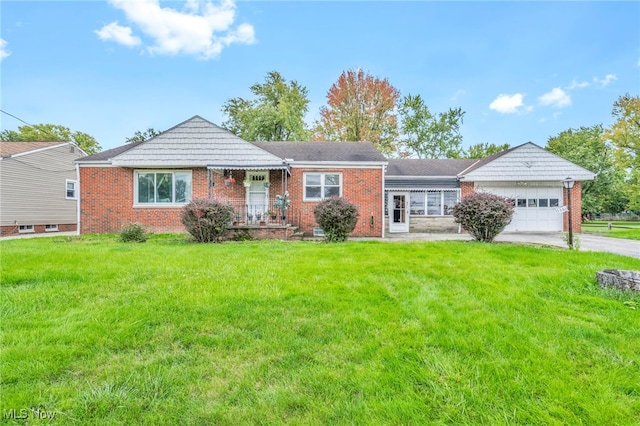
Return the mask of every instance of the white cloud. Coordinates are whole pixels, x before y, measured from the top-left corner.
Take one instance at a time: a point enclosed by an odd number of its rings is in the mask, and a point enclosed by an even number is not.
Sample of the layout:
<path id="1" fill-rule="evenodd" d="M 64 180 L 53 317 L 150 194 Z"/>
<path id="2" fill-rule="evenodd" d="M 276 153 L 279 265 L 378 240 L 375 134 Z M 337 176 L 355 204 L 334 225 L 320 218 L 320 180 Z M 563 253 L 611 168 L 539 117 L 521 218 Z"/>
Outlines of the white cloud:
<path id="1" fill-rule="evenodd" d="M 223 0 L 217 5 L 209 1 L 201 2 L 188 0 L 181 11 L 166 7 L 161 7 L 158 0 L 110 0 L 110 4 L 123 11 L 134 27 L 152 40 L 151 44 L 148 48 L 149 52 L 157 54 L 189 54 L 208 59 L 218 56 L 224 48 L 234 43 L 251 44 L 255 42 L 254 29 L 251 24 L 242 24 L 233 28 L 235 17 L 235 4 L 233 0 Z"/>
<path id="2" fill-rule="evenodd" d="M 110 40 L 128 47 L 133 47 L 141 44 L 141 40 L 137 37 L 132 35 L 132 28 L 120 26 L 117 22 L 113 22 L 98 30 L 94 31 L 101 40 Z"/>
<path id="3" fill-rule="evenodd" d="M 0 60 L 1 60 L 7 57 L 11 54 L 11 52 L 7 50 L 7 44 L 8 44 L 4 39 L 0 38 Z"/>
<path id="4" fill-rule="evenodd" d="M 569 95 L 565 91 L 560 88 L 555 88 L 551 91 L 539 97 L 539 101 L 542 105 L 559 107 L 563 107 L 571 105 L 571 99 Z"/>
<path id="5" fill-rule="evenodd" d="M 462 89 L 460 89 L 456 91 L 450 99 L 452 101 L 456 101 L 461 97 L 466 94 L 466 91 Z"/>
<path id="6" fill-rule="evenodd" d="M 522 107 L 524 105 L 523 100 L 524 94 L 517 93 L 512 95 L 500 94 L 497 98 L 493 100 L 489 106 L 489 108 L 498 112 L 503 113 L 513 113 L 518 112 L 518 108 Z"/>
<path id="7" fill-rule="evenodd" d="M 569 86 L 566 86 L 565 89 L 570 90 L 572 90 L 578 88 L 584 88 L 589 86 L 591 84 L 590 83 L 586 81 L 582 82 L 579 82 L 574 79 Z"/>
<path id="8" fill-rule="evenodd" d="M 608 74 L 602 79 L 597 78 L 599 77 L 594 77 L 593 80 L 594 82 L 600 84 L 602 88 L 608 85 L 612 82 L 612 81 L 617 80 L 617 76 L 614 74 Z"/>

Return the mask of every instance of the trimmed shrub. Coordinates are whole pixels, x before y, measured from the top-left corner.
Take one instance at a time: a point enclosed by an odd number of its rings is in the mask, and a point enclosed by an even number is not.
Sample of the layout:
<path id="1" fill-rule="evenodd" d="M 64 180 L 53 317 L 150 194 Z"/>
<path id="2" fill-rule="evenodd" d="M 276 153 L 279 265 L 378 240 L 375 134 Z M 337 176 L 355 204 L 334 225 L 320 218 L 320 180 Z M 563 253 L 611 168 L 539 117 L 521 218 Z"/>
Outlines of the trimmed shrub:
<path id="1" fill-rule="evenodd" d="M 453 208 L 453 213 L 456 223 L 460 223 L 465 230 L 478 241 L 492 242 L 497 235 L 510 223 L 513 215 L 514 209 L 513 201 L 493 194 L 477 192 L 463 198 L 460 203 Z"/>
<path id="2" fill-rule="evenodd" d="M 325 237 L 325 241 L 332 242 L 345 241 L 356 226 L 359 215 L 356 206 L 340 198 L 330 198 L 322 201 L 315 207 L 314 212 L 315 219 L 319 226 L 323 229 Z"/>
<path id="3" fill-rule="evenodd" d="M 146 242 L 150 233 L 147 230 L 144 225 L 137 223 L 129 223 L 128 225 L 124 226 L 121 230 L 119 234 L 120 240 L 123 242 Z"/>
<path id="4" fill-rule="evenodd" d="M 199 242 L 220 242 L 223 236 L 229 228 L 233 215 L 233 207 L 229 205 L 218 202 L 205 199 L 198 199 L 192 201 L 183 207 L 181 215 L 181 219 L 188 232 Z"/>

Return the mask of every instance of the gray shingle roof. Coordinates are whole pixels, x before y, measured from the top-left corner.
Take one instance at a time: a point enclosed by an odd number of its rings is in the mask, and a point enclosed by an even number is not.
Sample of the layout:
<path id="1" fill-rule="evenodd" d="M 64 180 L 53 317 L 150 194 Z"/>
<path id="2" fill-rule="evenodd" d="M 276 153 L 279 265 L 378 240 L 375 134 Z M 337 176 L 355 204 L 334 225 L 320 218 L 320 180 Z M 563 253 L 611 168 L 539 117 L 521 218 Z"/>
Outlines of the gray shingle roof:
<path id="1" fill-rule="evenodd" d="M 419 177 L 423 176 L 438 177 L 451 177 L 456 176 L 466 168 L 478 161 L 478 159 L 393 159 L 389 161 L 386 177 L 403 176 L 408 176 Z"/>
<path id="2" fill-rule="evenodd" d="M 383 163 L 387 160 L 375 147 L 372 143 L 368 142 L 254 142 L 253 144 L 283 159 L 291 159 L 295 162 L 374 162 Z"/>
<path id="3" fill-rule="evenodd" d="M 594 179 L 595 174 L 588 170 L 544 149 L 535 144 L 529 142 L 485 158 L 463 171 L 459 174 L 460 180 L 476 181 L 560 181 L 568 177 L 581 181 Z"/>
<path id="4" fill-rule="evenodd" d="M 109 160 L 117 155 L 129 150 L 143 143 L 142 141 L 137 141 L 139 142 L 134 142 L 114 148 L 110 149 L 76 160 L 77 163 L 90 162 L 108 162 Z"/>
<path id="5" fill-rule="evenodd" d="M 85 160 L 90 161 L 110 160 L 111 165 L 125 167 L 199 167 L 224 168 L 285 168 L 282 159 L 234 135 L 228 131 L 198 116 L 194 116 L 153 138 L 145 142 L 130 144 L 109 150 Z"/>
<path id="6" fill-rule="evenodd" d="M 62 145 L 69 142 L 51 141 L 0 141 L 0 156 L 3 157 L 19 154 L 55 146 Z"/>

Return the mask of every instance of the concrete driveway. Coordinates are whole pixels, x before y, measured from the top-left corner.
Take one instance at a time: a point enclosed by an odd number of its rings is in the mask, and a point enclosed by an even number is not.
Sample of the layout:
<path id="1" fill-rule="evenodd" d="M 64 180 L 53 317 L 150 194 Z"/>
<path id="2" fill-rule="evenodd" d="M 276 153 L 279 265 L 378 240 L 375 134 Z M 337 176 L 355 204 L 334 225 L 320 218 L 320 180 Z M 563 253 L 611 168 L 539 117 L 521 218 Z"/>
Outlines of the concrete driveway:
<path id="1" fill-rule="evenodd" d="M 640 258 L 640 241 L 606 237 L 583 233 L 573 235 L 578 238 L 580 245 L 580 251 L 608 252 L 627 256 L 631 257 Z M 512 232 L 508 233 L 502 233 L 497 236 L 495 242 L 507 242 L 537 244 L 554 246 L 567 248 L 563 233 L 557 232 L 543 232 L 539 233 L 529 232 Z M 387 233 L 385 237 L 386 241 L 421 241 L 456 240 L 469 241 L 473 239 L 467 234 L 442 234 L 420 233 L 391 234 Z"/>

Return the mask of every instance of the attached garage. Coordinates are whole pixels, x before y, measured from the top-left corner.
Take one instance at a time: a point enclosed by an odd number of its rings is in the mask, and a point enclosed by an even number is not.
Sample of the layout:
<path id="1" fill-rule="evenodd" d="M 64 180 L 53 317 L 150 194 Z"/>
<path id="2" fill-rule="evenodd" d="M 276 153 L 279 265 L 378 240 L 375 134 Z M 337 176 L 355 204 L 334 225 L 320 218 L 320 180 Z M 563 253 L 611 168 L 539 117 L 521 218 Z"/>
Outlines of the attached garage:
<path id="1" fill-rule="evenodd" d="M 568 229 L 567 198 L 562 182 L 569 178 L 577 183 L 571 191 L 573 229 L 579 232 L 581 212 L 581 181 L 594 180 L 595 174 L 530 142 L 481 159 L 405 159 L 389 160 L 385 181 L 387 225 L 388 232 L 457 232 L 459 228 L 452 215 L 452 204 L 474 192 L 487 192 L 514 200 L 515 210 L 512 222 L 506 227 L 505 232 L 559 232 Z"/>
<path id="2" fill-rule="evenodd" d="M 595 174 L 530 142 L 477 161 L 458 175 L 462 190 L 462 197 L 473 191 L 488 192 L 515 200 L 515 211 L 512 221 L 504 231 L 530 231 L 537 232 L 562 231 L 567 229 L 568 207 L 562 182 L 568 178 L 577 183 L 572 190 L 572 201 L 571 212 L 574 230 L 579 232 L 581 212 L 581 181 L 594 180 Z"/>
<path id="3" fill-rule="evenodd" d="M 513 231 L 563 231 L 563 187 L 557 182 L 530 182 L 526 185 L 518 186 L 505 186 L 498 182 L 488 182 L 476 187 L 476 191 L 484 191 L 514 200 L 515 208 L 513 219 L 505 229 L 506 232 Z"/>

